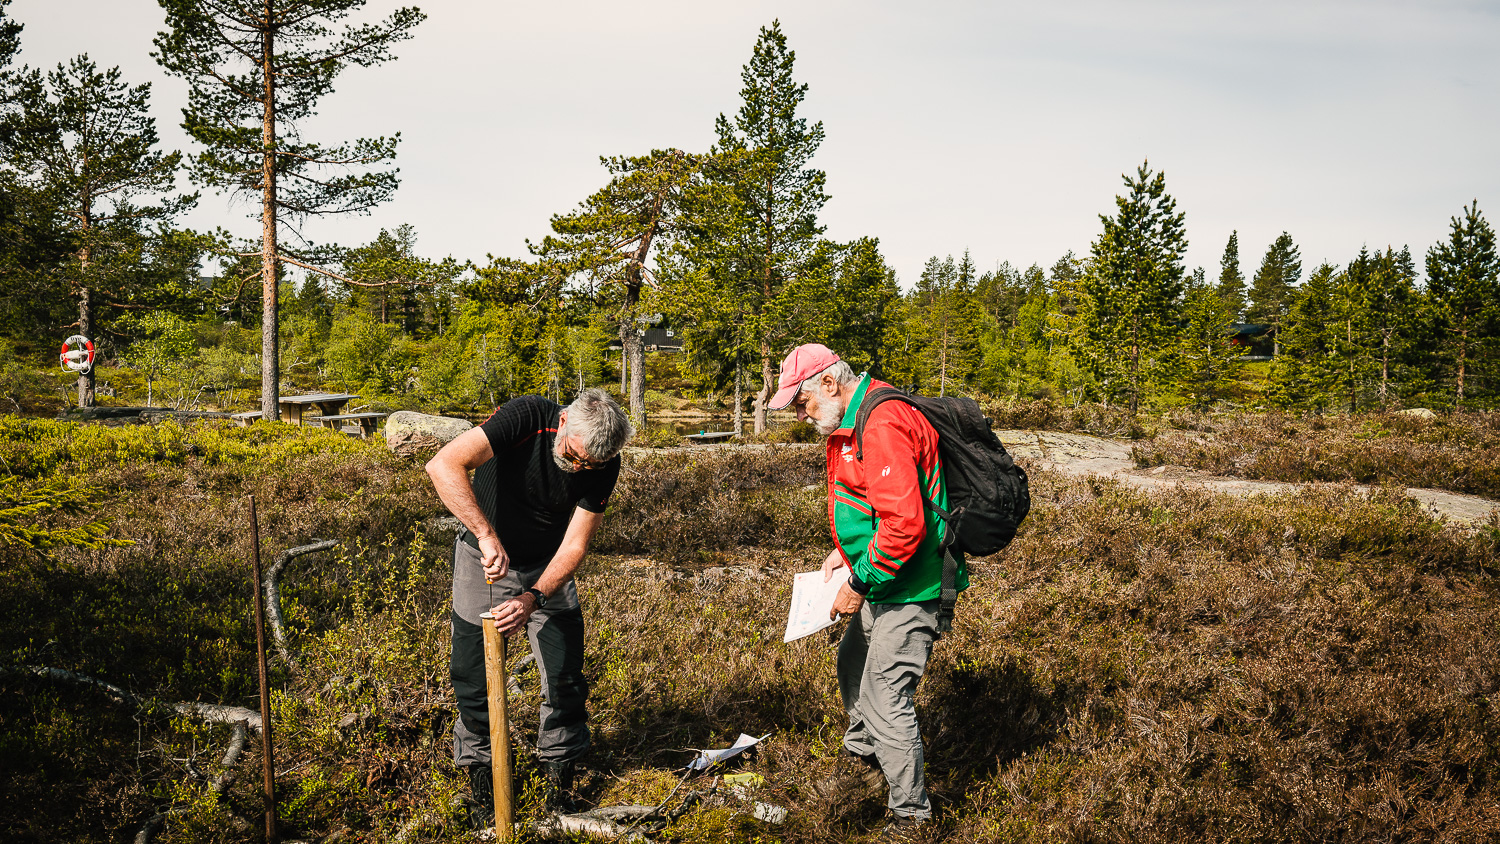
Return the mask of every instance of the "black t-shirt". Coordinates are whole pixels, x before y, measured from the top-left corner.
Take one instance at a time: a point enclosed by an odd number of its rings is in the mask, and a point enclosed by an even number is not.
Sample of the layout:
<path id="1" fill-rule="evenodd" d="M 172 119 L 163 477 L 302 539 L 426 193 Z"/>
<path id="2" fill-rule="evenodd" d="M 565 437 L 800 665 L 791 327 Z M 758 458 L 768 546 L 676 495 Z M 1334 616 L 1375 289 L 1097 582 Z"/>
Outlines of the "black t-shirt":
<path id="1" fill-rule="evenodd" d="M 602 514 L 618 478 L 621 463 L 618 455 L 598 469 L 566 472 L 555 463 L 552 453 L 562 407 L 540 396 L 525 396 L 508 401 L 481 425 L 495 456 L 477 469 L 473 481 L 477 501 L 497 533 L 514 569 L 527 570 L 545 566 L 559 548 L 576 507 Z"/>

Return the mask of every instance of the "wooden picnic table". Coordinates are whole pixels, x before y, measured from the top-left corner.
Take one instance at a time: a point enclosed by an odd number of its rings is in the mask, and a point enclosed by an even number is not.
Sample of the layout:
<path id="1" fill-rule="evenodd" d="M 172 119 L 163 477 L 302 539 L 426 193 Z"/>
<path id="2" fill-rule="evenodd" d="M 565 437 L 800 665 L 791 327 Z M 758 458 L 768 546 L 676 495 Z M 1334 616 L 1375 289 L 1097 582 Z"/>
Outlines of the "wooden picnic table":
<path id="1" fill-rule="evenodd" d="M 303 425 L 303 415 L 308 407 L 315 406 L 324 417 L 337 415 L 350 400 L 360 398 L 354 394 L 328 393 L 311 393 L 301 395 L 279 396 L 278 401 L 282 421 L 299 425 Z"/>
<path id="2" fill-rule="evenodd" d="M 316 406 L 319 412 L 325 417 L 337 415 L 350 400 L 359 398 L 357 394 L 323 393 L 278 396 L 281 421 L 302 426 L 305 410 L 311 406 Z M 250 425 L 261 417 L 261 410 L 232 413 L 233 418 L 243 426 Z"/>
<path id="3" fill-rule="evenodd" d="M 339 414 L 308 417 L 310 423 L 339 430 L 344 430 L 343 422 L 357 422 L 362 438 L 367 438 L 374 433 L 378 420 L 385 418 L 389 414 L 381 412 L 362 412 L 349 414 Z"/>

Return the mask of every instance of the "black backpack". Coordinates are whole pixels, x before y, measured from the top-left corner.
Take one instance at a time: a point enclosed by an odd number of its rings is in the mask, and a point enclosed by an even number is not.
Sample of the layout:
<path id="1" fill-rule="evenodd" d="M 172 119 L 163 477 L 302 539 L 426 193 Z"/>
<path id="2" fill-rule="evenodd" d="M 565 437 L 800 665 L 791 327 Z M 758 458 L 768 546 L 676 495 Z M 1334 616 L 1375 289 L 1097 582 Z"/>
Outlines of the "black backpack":
<path id="1" fill-rule="evenodd" d="M 938 627 L 940 634 L 949 628 L 956 599 L 957 553 L 981 556 L 997 553 L 1008 545 L 1030 510 L 1028 478 L 1023 468 L 1016 465 L 991 428 L 991 423 L 974 400 L 960 397 L 930 397 L 909 395 L 893 388 L 881 388 L 868 393 L 857 412 L 854 427 L 858 459 L 863 460 L 863 432 L 870 413 L 884 401 L 899 400 L 919 410 L 939 435 L 939 449 L 949 506 L 946 511 L 924 500 L 942 519 L 947 527 L 943 548 L 944 559 Z"/>

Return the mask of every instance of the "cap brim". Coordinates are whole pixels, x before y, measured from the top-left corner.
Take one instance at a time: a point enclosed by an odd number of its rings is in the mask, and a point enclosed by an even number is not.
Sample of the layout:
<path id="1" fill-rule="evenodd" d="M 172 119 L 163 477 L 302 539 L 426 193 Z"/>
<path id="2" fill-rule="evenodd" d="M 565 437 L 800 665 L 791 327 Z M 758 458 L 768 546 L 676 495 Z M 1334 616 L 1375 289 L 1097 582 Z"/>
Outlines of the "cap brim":
<path id="1" fill-rule="evenodd" d="M 789 386 L 781 388 L 772 398 L 768 404 L 768 409 L 773 410 L 780 410 L 785 408 L 793 401 L 800 389 L 801 384 L 794 384 Z"/>

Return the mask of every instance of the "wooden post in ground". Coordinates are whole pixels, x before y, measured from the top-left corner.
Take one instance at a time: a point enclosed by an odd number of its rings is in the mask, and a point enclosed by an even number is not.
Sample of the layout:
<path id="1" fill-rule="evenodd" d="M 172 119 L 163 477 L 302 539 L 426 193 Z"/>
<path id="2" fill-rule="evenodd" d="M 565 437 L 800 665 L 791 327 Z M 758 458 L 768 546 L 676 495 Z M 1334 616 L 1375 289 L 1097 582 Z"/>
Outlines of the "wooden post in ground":
<path id="1" fill-rule="evenodd" d="M 506 639 L 496 628 L 491 614 L 487 612 L 480 615 L 484 634 L 485 660 L 489 710 L 496 840 L 503 843 L 513 841 L 514 815 L 512 789 L 512 756 L 508 719 L 506 666 L 507 660 Z"/>
<path id="2" fill-rule="evenodd" d="M 269 681 L 265 639 L 264 602 L 260 555 L 260 543 L 254 495 L 248 497 L 252 545 L 252 554 L 254 613 L 258 660 L 264 771 L 263 776 L 265 834 L 268 844 L 277 844 L 279 838 L 276 807 L 272 735 L 272 716 L 269 698 Z"/>

